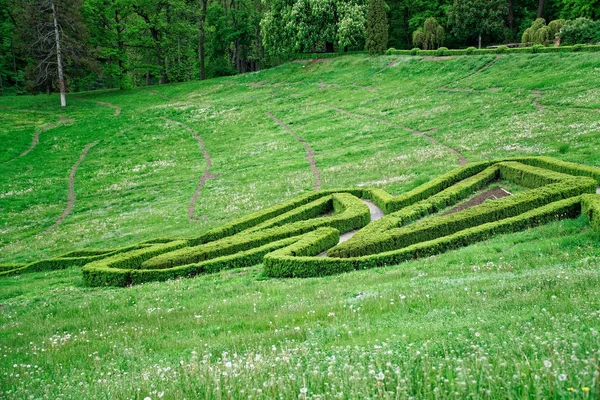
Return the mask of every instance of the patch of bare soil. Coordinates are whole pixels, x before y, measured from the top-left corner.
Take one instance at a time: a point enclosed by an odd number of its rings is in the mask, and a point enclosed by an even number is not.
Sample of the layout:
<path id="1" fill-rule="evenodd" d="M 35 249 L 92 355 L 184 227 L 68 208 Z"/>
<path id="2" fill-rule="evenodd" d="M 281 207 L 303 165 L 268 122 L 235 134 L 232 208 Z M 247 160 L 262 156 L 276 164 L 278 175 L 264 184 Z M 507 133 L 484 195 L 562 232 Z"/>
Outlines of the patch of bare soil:
<path id="1" fill-rule="evenodd" d="M 340 85 L 338 84 L 329 84 L 322 81 L 324 80 L 320 80 L 318 84 L 319 88 L 322 89 L 336 88 L 340 88 Z"/>
<path id="2" fill-rule="evenodd" d="M 315 179 L 314 190 L 320 190 L 321 186 L 320 172 L 316 164 L 315 158 L 315 154 L 313 150 L 307 142 L 293 131 L 287 125 L 274 115 L 269 112 L 265 114 L 271 118 L 285 130 L 289 133 L 299 142 L 304 146 L 306 153 L 306 157 L 308 161 L 312 171 Z"/>
<path id="3" fill-rule="evenodd" d="M 437 56 L 435 57 L 425 57 L 420 61 L 442 61 L 449 60 L 455 58 L 454 56 Z"/>
<path id="4" fill-rule="evenodd" d="M 500 188 L 496 188 L 487 191 L 456 207 L 442 214 L 443 215 L 447 215 L 451 214 L 473 207 L 481 204 L 488 200 L 494 200 L 513 195 L 504 189 Z"/>
<path id="5" fill-rule="evenodd" d="M 69 189 L 68 200 L 67 205 L 65 209 L 54 224 L 47 229 L 48 232 L 61 224 L 64 220 L 73 210 L 76 198 L 74 186 L 75 184 L 75 175 L 79 166 L 86 156 L 89 150 L 96 145 L 99 141 L 95 141 L 86 145 L 77 161 L 73 166 L 70 172 L 69 179 Z"/>
<path id="6" fill-rule="evenodd" d="M 202 189 L 208 180 L 216 178 L 221 175 L 214 175 L 209 172 L 212 165 L 211 159 L 204 142 L 197 132 L 190 127 L 178 121 L 169 119 L 163 116 L 161 118 L 170 123 L 176 124 L 181 126 L 193 135 L 192 136 L 196 139 L 203 154 L 203 157 L 206 163 L 206 168 L 202 176 L 198 180 L 197 186 L 188 206 L 188 222 L 196 222 L 206 218 L 206 214 L 199 217 L 195 217 L 195 206 Z"/>

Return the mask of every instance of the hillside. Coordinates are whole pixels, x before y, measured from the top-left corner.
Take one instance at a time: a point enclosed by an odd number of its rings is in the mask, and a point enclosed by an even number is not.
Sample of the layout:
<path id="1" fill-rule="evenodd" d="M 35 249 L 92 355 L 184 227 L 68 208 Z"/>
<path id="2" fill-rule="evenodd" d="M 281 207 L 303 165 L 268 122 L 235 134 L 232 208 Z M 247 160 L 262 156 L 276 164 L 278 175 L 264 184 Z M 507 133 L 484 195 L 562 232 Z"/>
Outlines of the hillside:
<path id="1" fill-rule="evenodd" d="M 600 56 L 596 54 L 545 54 L 435 58 L 350 55 L 329 60 L 299 61 L 261 72 L 186 84 L 155 86 L 143 90 L 91 92 L 69 95 L 67 110 L 59 110 L 57 96 L 0 98 L 2 152 L 0 156 L 0 240 L 2 263 L 25 263 L 84 248 L 114 248 L 164 236 L 188 238 L 314 189 L 357 187 L 380 188 L 394 194 L 402 194 L 464 163 L 520 156 L 544 155 L 589 166 L 600 166 Z M 128 398 L 179 398 L 205 392 L 207 397 L 335 397 L 437 397 L 528 397 L 590 396 L 597 394 L 598 318 L 599 233 L 591 230 L 585 216 L 502 236 L 455 251 L 394 266 L 324 278 L 304 279 L 265 279 L 260 266 L 181 280 L 146 284 L 125 289 L 90 289 L 83 286 L 79 268 L 2 278 L 0 285 L 2 357 L 0 367 L 3 397 Z M 502 184 L 515 193 L 523 188 Z"/>

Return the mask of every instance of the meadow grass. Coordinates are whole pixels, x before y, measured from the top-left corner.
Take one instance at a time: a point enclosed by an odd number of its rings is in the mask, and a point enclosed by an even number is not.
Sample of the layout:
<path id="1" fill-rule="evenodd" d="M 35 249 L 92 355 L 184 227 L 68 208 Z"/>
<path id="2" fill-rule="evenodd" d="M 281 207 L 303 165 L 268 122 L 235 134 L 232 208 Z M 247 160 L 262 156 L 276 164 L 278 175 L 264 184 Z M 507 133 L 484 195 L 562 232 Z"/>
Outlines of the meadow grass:
<path id="1" fill-rule="evenodd" d="M 315 279 L 265 279 L 259 266 L 188 279 L 141 285 L 123 289 L 85 289 L 79 268 L 5 278 L 0 281 L 0 398 L 529 398 L 596 398 L 600 393 L 600 303 L 598 275 L 600 238 L 582 217 L 492 239 L 446 254 L 384 268 Z M 189 237 L 312 189 L 314 182 L 302 145 L 265 114 L 275 114 L 314 149 L 323 188 L 376 187 L 400 194 L 453 168 L 459 160 L 445 148 L 398 126 L 426 132 L 440 143 L 458 150 L 470 161 L 522 155 L 543 155 L 600 167 L 599 54 L 559 54 L 505 55 L 480 73 L 476 72 L 496 56 L 453 57 L 439 62 L 407 57 L 351 55 L 313 64 L 297 62 L 262 72 L 212 80 L 126 91 L 104 91 L 69 95 L 69 108 L 60 110 L 55 96 L 0 98 L 0 140 L 0 232 L 1 262 L 27 262 L 86 247 L 112 248 L 162 236 Z M 195 139 L 181 126 L 164 121 L 163 117 L 183 123 L 201 135 L 212 160 L 211 173 L 219 176 L 206 182 L 196 205 L 199 222 L 188 222 L 187 208 L 206 163 Z M 75 174 L 76 203 L 72 213 L 55 229 L 47 231 L 67 205 L 69 173 L 86 145 L 97 141 Z M 22 157 L 36 132 L 57 121 L 56 125 L 40 132 L 38 146 Z M 96 100 L 121 106 L 121 115 Z"/>

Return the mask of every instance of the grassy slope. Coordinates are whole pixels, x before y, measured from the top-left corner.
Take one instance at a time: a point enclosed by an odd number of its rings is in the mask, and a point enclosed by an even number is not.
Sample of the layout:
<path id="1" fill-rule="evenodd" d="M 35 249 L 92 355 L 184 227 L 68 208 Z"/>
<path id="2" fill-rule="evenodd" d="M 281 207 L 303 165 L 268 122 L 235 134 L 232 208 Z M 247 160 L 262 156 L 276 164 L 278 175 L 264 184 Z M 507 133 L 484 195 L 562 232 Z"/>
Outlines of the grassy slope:
<path id="1" fill-rule="evenodd" d="M 4 357 L 0 359 L 0 381 L 5 397 L 44 396 L 125 398 L 150 396 L 176 398 L 216 388 L 217 375 L 225 397 L 285 395 L 296 398 L 306 383 L 308 394 L 323 393 L 329 398 L 342 391 L 345 397 L 388 396 L 389 392 L 434 397 L 434 388 L 459 399 L 468 394 L 497 397 L 595 395 L 594 366 L 599 344 L 598 235 L 591 232 L 584 219 L 556 223 L 397 267 L 321 279 L 261 281 L 259 267 L 193 279 L 115 290 L 82 288 L 79 269 L 21 276 L 0 281 L 0 343 Z M 155 87 L 165 98 L 145 90 L 94 92 L 71 98 L 68 110 L 58 110 L 55 97 L 0 98 L 0 138 L 4 142 L 0 163 L 16 157 L 30 146 L 35 131 L 63 115 L 75 119 L 40 133 L 40 144 L 26 156 L 0 165 L 0 241 L 3 262 L 28 261 L 83 247 L 115 247 L 159 236 L 189 236 L 311 189 L 314 183 L 302 146 L 264 113 L 268 111 L 282 119 L 314 148 L 324 188 L 365 185 L 400 193 L 454 167 L 458 159 L 444 148 L 381 121 L 345 115 L 325 105 L 376 117 L 421 131 L 438 129 L 429 135 L 463 153 L 469 161 L 516 155 L 544 155 L 600 166 L 600 87 L 596 54 L 505 55 L 479 74 L 475 72 L 495 57 L 462 57 L 441 61 L 423 61 L 414 57 L 401 57 L 394 67 L 378 72 L 395 58 L 350 56 L 312 65 L 293 63 L 269 71 L 210 81 Z M 208 181 L 196 205 L 196 213 L 208 218 L 194 223 L 187 222 L 187 206 L 205 166 L 196 141 L 182 127 L 164 122 L 162 116 L 188 124 L 203 137 L 212 159 L 211 173 L 222 175 Z M 65 209 L 69 172 L 86 144 L 99 140 L 76 171 L 76 208 L 56 230 L 45 232 Z M 534 90 L 542 90 L 543 109 L 536 107 Z M 109 102 L 122 108 L 121 115 L 95 101 Z M 441 86 L 482 91 L 440 91 Z M 209 369 L 202 356 L 213 354 Z"/>

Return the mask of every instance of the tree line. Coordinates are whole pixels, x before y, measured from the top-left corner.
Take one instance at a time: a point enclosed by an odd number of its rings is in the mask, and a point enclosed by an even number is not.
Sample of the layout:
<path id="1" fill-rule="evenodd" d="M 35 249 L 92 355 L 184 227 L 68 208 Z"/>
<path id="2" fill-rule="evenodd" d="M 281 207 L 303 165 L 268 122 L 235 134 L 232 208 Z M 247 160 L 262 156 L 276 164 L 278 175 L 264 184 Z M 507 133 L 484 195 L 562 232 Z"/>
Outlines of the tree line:
<path id="1" fill-rule="evenodd" d="M 404 49 L 415 47 L 421 42 L 457 48 L 486 43 L 504 43 L 518 41 L 537 18 L 553 19 L 600 18 L 600 0 L 249 0 L 248 0 L 0 0 L 0 89 L 3 94 L 77 91 L 104 88 L 122 88 L 201 79 L 260 70 L 283 62 L 302 52 L 339 52 L 368 49 L 373 53 L 380 53 L 389 47 Z"/>

